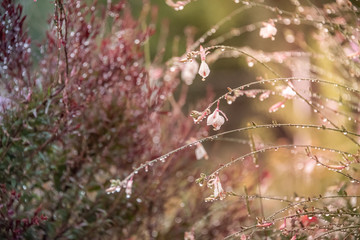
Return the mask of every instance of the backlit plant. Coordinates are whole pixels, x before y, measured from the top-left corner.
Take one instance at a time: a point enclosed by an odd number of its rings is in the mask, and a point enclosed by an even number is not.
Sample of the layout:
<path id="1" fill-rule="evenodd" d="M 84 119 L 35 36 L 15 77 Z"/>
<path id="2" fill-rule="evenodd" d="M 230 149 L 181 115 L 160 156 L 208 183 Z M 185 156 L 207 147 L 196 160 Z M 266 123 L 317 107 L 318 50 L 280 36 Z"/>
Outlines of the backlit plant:
<path id="1" fill-rule="evenodd" d="M 235 9 L 197 38 L 192 28 L 185 29 L 184 46 L 174 41 L 172 56 L 164 62 L 166 47 L 166 27 L 158 27 L 158 8 L 145 0 L 139 10 L 126 0 L 97 2 L 56 0 L 44 43 L 33 44 L 27 33 L 21 6 L 10 0 L 3 0 L 0 12 L 0 67 L 1 89 L 0 150 L 1 188 L 0 211 L 0 238 L 17 239 L 243 239 L 358 239 L 360 234 L 359 187 L 359 111 L 359 55 L 359 9 L 352 1 L 342 0 L 330 2 L 292 1 L 222 1 Z M 233 61 L 240 71 L 237 86 L 227 85 L 227 75 L 219 77 L 221 63 Z M 178 15 L 198 4 L 207 4 L 205 0 L 187 1 L 166 0 L 158 2 L 176 10 Z M 221 94 L 215 96 L 207 86 L 221 81 Z M 198 83 L 204 95 L 195 98 L 191 91 Z M 236 20 L 241 15 L 257 15 L 252 22 Z M 159 50 L 153 51 L 153 35 L 158 33 Z M 40 52 L 39 57 L 32 52 L 35 46 Z M 229 30 L 230 23 L 236 26 Z"/>

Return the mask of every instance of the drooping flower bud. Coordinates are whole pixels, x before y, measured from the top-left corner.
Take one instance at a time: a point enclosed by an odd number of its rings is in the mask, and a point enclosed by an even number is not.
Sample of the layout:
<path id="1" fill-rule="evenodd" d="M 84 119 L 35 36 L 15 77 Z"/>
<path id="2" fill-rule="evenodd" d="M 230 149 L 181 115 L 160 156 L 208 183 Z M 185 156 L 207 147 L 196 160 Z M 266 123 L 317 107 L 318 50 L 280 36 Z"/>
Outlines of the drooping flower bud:
<path id="1" fill-rule="evenodd" d="M 205 78 L 209 75 L 210 71 L 208 64 L 205 62 L 206 58 L 207 53 L 208 54 L 200 44 L 200 49 L 201 63 L 200 67 L 198 72 L 200 76 L 201 76 L 203 81 L 205 81 Z"/>
<path id="2" fill-rule="evenodd" d="M 207 185 L 209 188 L 213 188 L 214 192 L 214 194 L 208 198 L 206 199 L 209 200 L 213 200 L 218 199 L 222 200 L 226 197 L 226 193 L 224 189 L 222 187 L 219 176 L 217 175 L 212 179 L 208 181 Z"/>
<path id="3" fill-rule="evenodd" d="M 215 131 L 219 130 L 222 125 L 224 124 L 226 118 L 226 120 L 228 120 L 226 116 L 219 108 L 219 102 L 218 100 L 217 107 L 212 114 L 209 115 L 207 119 L 207 125 L 211 125 L 213 126 Z M 220 114 L 220 112 L 223 115 L 222 117 Z M 224 118 L 225 116 L 225 120 Z"/>
<path id="4" fill-rule="evenodd" d="M 269 108 L 269 111 L 270 113 L 275 112 L 281 108 L 284 108 L 285 106 L 285 101 L 280 101 L 282 102 L 279 102 L 273 105 Z"/>
<path id="5" fill-rule="evenodd" d="M 202 81 L 205 81 L 205 78 L 209 75 L 210 71 L 210 70 L 206 62 L 204 61 L 202 61 L 198 72 L 201 77 L 202 75 Z"/>
<path id="6" fill-rule="evenodd" d="M 201 158 L 207 159 L 209 158 L 207 153 L 204 147 L 201 143 L 197 143 L 196 146 L 197 146 L 195 150 L 195 155 L 197 160 L 203 159 Z"/>
<path id="7" fill-rule="evenodd" d="M 225 121 L 224 117 L 219 114 L 219 111 L 215 110 L 212 114 L 209 115 L 207 121 L 207 125 L 211 125 L 213 126 L 215 131 L 219 130 L 222 125 L 223 125 Z"/>

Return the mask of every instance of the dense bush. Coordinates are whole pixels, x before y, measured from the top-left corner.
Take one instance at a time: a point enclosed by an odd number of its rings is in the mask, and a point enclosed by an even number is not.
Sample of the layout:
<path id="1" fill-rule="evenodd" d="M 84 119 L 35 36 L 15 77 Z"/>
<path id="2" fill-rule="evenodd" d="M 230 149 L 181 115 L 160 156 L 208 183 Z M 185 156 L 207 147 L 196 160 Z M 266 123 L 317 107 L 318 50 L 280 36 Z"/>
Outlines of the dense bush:
<path id="1" fill-rule="evenodd" d="M 149 78 L 142 48 L 154 30 L 151 26 L 145 27 L 132 18 L 127 2 L 123 1 L 105 6 L 97 3 L 90 5 L 77 1 L 55 1 L 55 13 L 50 22 L 52 26 L 47 34 L 46 42 L 40 46 L 42 57 L 37 67 L 31 61 L 30 39 L 26 33 L 21 6 L 9 0 L 2 1 L 0 37 L 1 41 L 1 71 L 2 97 L 1 141 L 0 182 L 4 184 L 4 192 L 16 191 L 17 208 L 13 210 L 12 204 L 7 203 L 9 196 L 1 199 L 1 210 L 6 217 L 0 221 L 1 238 L 54 239 L 101 239 L 112 236 L 129 237 L 134 234 L 145 237 L 155 233 L 162 220 L 150 216 L 162 216 L 168 196 L 176 197 L 182 194 L 175 188 L 166 188 L 177 179 L 168 179 L 180 169 L 186 170 L 186 165 L 180 161 L 177 165 L 166 165 L 156 168 L 159 174 L 156 180 L 148 178 L 145 174 L 137 176 L 136 180 L 153 183 L 148 185 L 135 184 L 133 197 L 130 201 L 119 195 L 107 195 L 105 191 L 110 178 L 123 177 L 137 164 L 148 161 L 173 148 L 184 144 L 190 136 L 199 137 L 207 133 L 192 125 L 192 121 L 179 110 L 186 100 L 172 101 L 173 107 L 169 108 L 165 100 L 171 96 L 179 82 L 176 74 L 161 66 L 155 69 L 158 73 L 155 78 Z M 38 216 L 40 211 L 47 220 L 34 227 L 17 224 L 25 217 Z M 167 81 L 160 81 L 166 75 Z M 148 13 L 144 9 L 144 19 Z"/>

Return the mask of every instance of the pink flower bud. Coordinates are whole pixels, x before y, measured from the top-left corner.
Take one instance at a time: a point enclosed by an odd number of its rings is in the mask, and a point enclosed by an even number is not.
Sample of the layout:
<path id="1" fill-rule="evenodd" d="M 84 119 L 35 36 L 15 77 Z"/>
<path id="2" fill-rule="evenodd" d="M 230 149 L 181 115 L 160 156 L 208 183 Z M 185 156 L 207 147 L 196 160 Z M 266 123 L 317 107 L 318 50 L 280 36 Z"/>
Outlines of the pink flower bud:
<path id="1" fill-rule="evenodd" d="M 285 106 L 285 101 L 280 101 L 282 102 L 279 102 L 270 107 L 269 110 L 270 113 L 275 112 L 281 108 L 284 108 Z"/>
<path id="2" fill-rule="evenodd" d="M 263 223 L 256 225 L 256 227 L 263 228 L 268 227 L 274 224 L 270 222 L 266 222 L 268 223 Z"/>
<path id="3" fill-rule="evenodd" d="M 125 193 L 126 191 L 126 198 L 130 198 L 130 197 L 132 193 L 133 175 L 128 181 L 127 183 Z"/>
<path id="4" fill-rule="evenodd" d="M 200 51 L 199 52 L 201 57 L 201 61 L 205 61 L 206 59 L 206 55 L 210 52 L 206 52 L 202 46 L 201 44 L 200 46 Z"/>

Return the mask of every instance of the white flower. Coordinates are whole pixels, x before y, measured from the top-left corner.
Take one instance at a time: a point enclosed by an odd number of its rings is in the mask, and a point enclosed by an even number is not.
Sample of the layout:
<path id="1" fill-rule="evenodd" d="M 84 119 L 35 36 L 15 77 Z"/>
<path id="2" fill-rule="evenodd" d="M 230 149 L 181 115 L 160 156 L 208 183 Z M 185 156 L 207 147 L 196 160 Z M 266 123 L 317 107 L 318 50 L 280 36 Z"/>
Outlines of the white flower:
<path id="1" fill-rule="evenodd" d="M 205 61 L 202 61 L 198 72 L 200 76 L 201 76 L 203 81 L 204 81 L 207 76 L 209 75 L 210 71 L 209 67 Z"/>
<path id="2" fill-rule="evenodd" d="M 205 78 L 209 75 L 210 71 L 208 64 L 205 62 L 206 58 L 206 55 L 210 52 L 206 52 L 202 46 L 200 44 L 200 51 L 199 51 L 201 58 L 201 64 L 198 72 L 200 76 L 201 76 L 203 81 L 205 81 Z"/>
<path id="3" fill-rule="evenodd" d="M 277 32 L 277 30 L 273 22 L 273 21 L 270 20 L 269 22 L 264 22 L 263 25 L 264 27 L 261 28 L 259 33 L 262 38 L 269 38 L 273 39 Z"/>
<path id="4" fill-rule="evenodd" d="M 195 153 L 196 159 L 199 160 L 203 158 L 206 159 L 208 159 L 208 155 L 205 149 L 202 144 L 195 139 L 196 138 L 191 137 L 187 142 L 189 144 L 193 144 L 194 142 L 196 146 Z"/>
<path id="5" fill-rule="evenodd" d="M 212 114 L 209 115 L 207 119 L 207 125 L 211 125 L 213 126 L 215 131 L 219 130 L 222 125 L 224 124 L 226 118 L 226 120 L 228 120 L 226 116 L 219 108 L 219 102 L 218 100 L 217 107 Z M 222 117 L 220 114 L 220 112 L 223 115 Z M 225 120 L 224 118 L 225 116 Z"/>
<path id="6" fill-rule="evenodd" d="M 199 160 L 203 158 L 206 159 L 208 159 L 208 155 L 205 149 L 201 143 L 197 143 L 196 146 L 197 146 L 195 150 L 195 155 L 197 160 Z"/>
<path id="7" fill-rule="evenodd" d="M 215 198 L 220 197 L 220 199 L 223 199 L 224 197 L 225 192 L 222 187 L 219 177 L 220 176 L 216 176 L 214 184 L 214 196 Z"/>
<path id="8" fill-rule="evenodd" d="M 199 64 L 195 61 L 189 61 L 187 62 L 186 62 L 182 70 L 181 77 L 184 82 L 188 85 L 191 85 L 196 76 L 197 72 L 197 71 L 199 68 Z"/>
<path id="9" fill-rule="evenodd" d="M 213 126 L 215 131 L 219 130 L 222 125 L 223 125 L 225 121 L 224 117 L 220 115 L 218 110 L 216 109 L 213 113 L 208 116 L 207 121 L 207 125 L 211 125 Z"/>
<path id="10" fill-rule="evenodd" d="M 211 200 L 214 200 L 220 198 L 218 199 L 222 200 L 226 197 L 226 193 L 222 187 L 219 176 L 217 174 L 214 179 L 209 180 L 207 184 L 209 188 L 213 188 L 214 190 L 214 195 L 207 199 Z"/>

